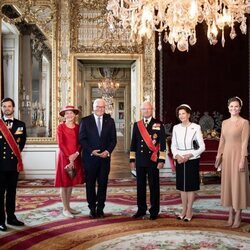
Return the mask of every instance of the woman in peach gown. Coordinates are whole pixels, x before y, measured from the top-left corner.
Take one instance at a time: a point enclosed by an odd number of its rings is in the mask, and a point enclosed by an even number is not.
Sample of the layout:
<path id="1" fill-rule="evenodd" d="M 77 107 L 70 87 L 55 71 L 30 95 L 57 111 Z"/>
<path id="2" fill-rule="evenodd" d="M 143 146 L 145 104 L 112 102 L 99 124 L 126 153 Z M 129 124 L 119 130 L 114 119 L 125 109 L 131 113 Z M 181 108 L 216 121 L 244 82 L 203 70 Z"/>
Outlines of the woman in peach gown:
<path id="1" fill-rule="evenodd" d="M 241 117 L 240 113 L 243 103 L 241 99 L 238 96 L 228 99 L 228 107 L 230 115 L 230 118 L 223 121 L 219 146 L 215 165 L 218 166 L 220 161 L 222 170 L 221 179 L 221 201 L 223 206 L 229 208 L 229 216 L 226 225 L 235 228 L 240 227 L 241 221 L 241 213 L 242 209 L 246 209 L 250 204 L 250 197 L 249 174 L 247 157 L 248 155 L 249 126 L 249 121 Z"/>

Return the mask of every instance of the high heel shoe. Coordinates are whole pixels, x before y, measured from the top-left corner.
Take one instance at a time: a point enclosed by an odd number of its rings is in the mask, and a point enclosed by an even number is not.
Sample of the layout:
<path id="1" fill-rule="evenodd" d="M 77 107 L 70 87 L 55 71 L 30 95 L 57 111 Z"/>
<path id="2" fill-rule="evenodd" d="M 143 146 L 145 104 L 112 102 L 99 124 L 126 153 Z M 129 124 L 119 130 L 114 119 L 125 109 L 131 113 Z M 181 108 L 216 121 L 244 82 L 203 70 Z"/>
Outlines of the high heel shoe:
<path id="1" fill-rule="evenodd" d="M 179 220 L 183 220 L 185 217 L 185 215 L 181 216 L 183 215 L 179 215 L 175 218 Z"/>
<path id="2" fill-rule="evenodd" d="M 183 220 L 183 221 L 188 222 L 190 222 L 191 221 L 193 216 L 189 217 L 191 218 L 185 217 Z"/>
<path id="3" fill-rule="evenodd" d="M 76 217 L 67 210 L 63 210 L 63 215 L 68 218 L 73 218 Z"/>
<path id="4" fill-rule="evenodd" d="M 69 210 L 71 214 L 75 215 L 76 214 L 80 214 L 82 212 L 77 210 L 76 210 L 72 208 L 69 209 Z"/>
<path id="5" fill-rule="evenodd" d="M 241 220 L 239 220 L 239 221 L 235 223 L 234 221 L 234 225 L 233 223 L 232 228 L 239 228 L 241 224 Z"/>

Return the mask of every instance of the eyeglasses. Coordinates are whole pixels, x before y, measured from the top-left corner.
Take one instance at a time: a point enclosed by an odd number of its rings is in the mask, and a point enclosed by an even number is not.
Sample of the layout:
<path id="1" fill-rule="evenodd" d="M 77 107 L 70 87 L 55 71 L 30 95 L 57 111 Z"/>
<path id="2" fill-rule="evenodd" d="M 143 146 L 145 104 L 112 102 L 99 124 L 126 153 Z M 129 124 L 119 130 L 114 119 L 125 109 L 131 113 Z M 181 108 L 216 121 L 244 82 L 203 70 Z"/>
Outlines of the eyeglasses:
<path id="1" fill-rule="evenodd" d="M 96 108 L 100 109 L 104 109 L 106 107 L 104 106 L 96 106 Z"/>

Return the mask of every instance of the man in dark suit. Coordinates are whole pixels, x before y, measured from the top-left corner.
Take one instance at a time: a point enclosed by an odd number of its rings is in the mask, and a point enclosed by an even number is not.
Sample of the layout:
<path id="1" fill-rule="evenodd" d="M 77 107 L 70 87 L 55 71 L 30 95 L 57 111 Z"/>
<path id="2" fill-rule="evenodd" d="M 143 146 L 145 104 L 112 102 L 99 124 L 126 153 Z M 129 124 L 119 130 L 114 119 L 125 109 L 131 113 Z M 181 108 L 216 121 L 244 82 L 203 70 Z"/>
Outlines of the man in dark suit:
<path id="1" fill-rule="evenodd" d="M 162 123 L 158 121 L 152 117 L 153 108 L 151 102 L 145 101 L 142 105 L 141 110 L 143 119 L 135 123 L 133 129 L 130 152 L 130 164 L 131 170 L 136 170 L 137 186 L 137 202 L 138 208 L 137 212 L 132 217 L 137 218 L 143 217 L 146 213 L 147 209 L 146 194 L 146 178 L 148 175 L 148 179 L 150 191 L 150 200 L 151 206 L 149 210 L 150 214 L 150 220 L 156 220 L 160 209 L 160 196 L 159 173 L 159 169 L 163 168 L 165 162 L 166 148 L 165 132 Z"/>
<path id="2" fill-rule="evenodd" d="M 21 121 L 14 118 L 14 109 L 15 105 L 14 101 L 10 98 L 4 98 L 1 102 L 1 108 L 3 116 L 0 122 L 0 230 L 4 231 L 8 230 L 5 224 L 5 211 L 7 215 L 7 223 L 11 225 L 18 226 L 22 226 L 25 224 L 18 220 L 15 215 L 16 191 L 17 184 L 19 172 L 23 170 L 21 155 L 21 151 L 22 151 L 25 145 L 26 139 L 26 130 L 25 123 Z M 6 203 L 4 198 L 6 193 Z"/>
<path id="3" fill-rule="evenodd" d="M 105 205 L 109 171 L 110 173 L 110 166 L 111 154 L 115 147 L 117 142 L 116 133 L 115 123 L 113 119 L 107 114 L 105 114 L 105 101 L 102 99 L 95 99 L 93 106 L 93 114 L 86 117 L 82 118 L 80 125 L 79 136 L 79 141 L 82 147 L 82 156 L 85 173 L 86 189 L 87 196 L 88 206 L 90 210 L 90 218 L 97 218 L 95 217 L 103 218 L 104 214 L 103 210 Z M 98 189 L 96 194 L 96 181 L 98 184 Z"/>

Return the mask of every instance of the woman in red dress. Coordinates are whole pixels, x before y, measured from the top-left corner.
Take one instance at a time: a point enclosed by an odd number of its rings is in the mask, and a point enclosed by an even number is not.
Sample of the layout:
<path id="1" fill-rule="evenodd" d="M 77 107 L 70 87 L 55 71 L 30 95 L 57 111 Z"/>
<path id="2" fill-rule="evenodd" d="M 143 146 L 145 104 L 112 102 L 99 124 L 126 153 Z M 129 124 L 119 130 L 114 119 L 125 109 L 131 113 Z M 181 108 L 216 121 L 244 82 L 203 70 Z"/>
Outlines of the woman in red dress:
<path id="1" fill-rule="evenodd" d="M 70 207 L 70 199 L 72 191 L 72 187 L 78 184 L 84 184 L 83 168 L 81 159 L 80 154 L 80 146 L 78 142 L 79 125 L 75 123 L 75 119 L 79 111 L 75 106 L 66 106 L 60 111 L 59 115 L 65 118 L 65 122 L 58 125 L 57 132 L 57 140 L 59 147 L 59 151 L 57 163 L 55 182 L 55 187 L 61 187 L 60 192 L 63 205 L 63 214 L 65 217 L 74 218 L 74 214 L 81 213 L 75 210 Z M 65 165 L 66 167 L 69 163 L 73 164 L 76 171 L 76 176 L 71 179 L 65 170 Z"/>

